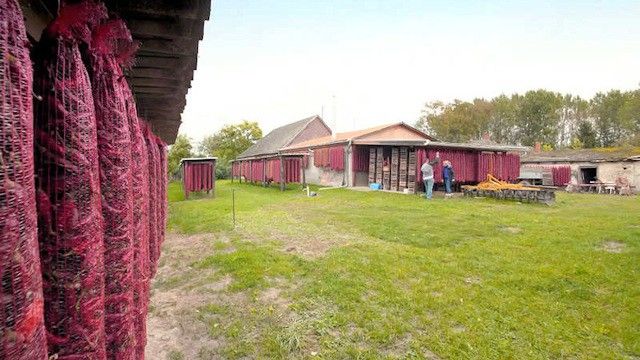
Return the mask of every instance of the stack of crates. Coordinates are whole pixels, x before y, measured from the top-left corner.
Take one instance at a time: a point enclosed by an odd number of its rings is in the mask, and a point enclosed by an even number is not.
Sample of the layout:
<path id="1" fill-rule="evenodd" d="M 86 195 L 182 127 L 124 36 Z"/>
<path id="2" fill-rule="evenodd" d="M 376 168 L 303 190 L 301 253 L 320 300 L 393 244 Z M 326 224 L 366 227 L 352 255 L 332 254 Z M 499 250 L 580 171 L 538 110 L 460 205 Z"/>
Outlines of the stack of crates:
<path id="1" fill-rule="evenodd" d="M 382 184 L 383 182 L 383 147 L 377 147 L 376 150 L 376 161 L 375 182 Z"/>
<path id="2" fill-rule="evenodd" d="M 383 184 L 384 190 L 390 190 L 391 178 L 391 168 L 389 163 L 389 159 L 388 158 L 385 160 L 387 163 L 386 170 L 384 166 L 383 167 Z"/>
<path id="3" fill-rule="evenodd" d="M 398 187 L 399 177 L 398 179 L 399 171 L 399 150 L 396 146 L 392 148 L 391 162 L 391 166 L 390 181 L 391 179 L 390 189 L 393 191 L 398 191 Z"/>
<path id="4" fill-rule="evenodd" d="M 376 149 L 372 147 L 370 148 L 369 161 L 369 165 L 368 182 L 369 184 L 374 183 L 375 183 L 376 159 Z"/>
<path id="5" fill-rule="evenodd" d="M 407 186 L 407 179 L 408 151 L 408 147 L 401 147 L 399 150 L 399 191 L 403 191 Z"/>
<path id="6" fill-rule="evenodd" d="M 416 180 L 416 153 L 415 149 L 411 149 L 413 150 L 409 151 L 408 167 L 407 172 L 408 170 L 408 188 L 411 193 L 415 193 L 416 189 L 415 190 Z"/>

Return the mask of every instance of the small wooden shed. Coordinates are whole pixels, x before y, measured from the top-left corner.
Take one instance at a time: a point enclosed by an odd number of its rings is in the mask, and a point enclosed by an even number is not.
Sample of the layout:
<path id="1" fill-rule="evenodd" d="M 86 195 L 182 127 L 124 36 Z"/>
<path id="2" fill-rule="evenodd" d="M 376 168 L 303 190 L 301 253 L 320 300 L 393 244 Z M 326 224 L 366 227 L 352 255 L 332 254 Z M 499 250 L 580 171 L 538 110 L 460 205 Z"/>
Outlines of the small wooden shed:
<path id="1" fill-rule="evenodd" d="M 202 158 L 185 158 L 181 160 L 181 168 L 185 198 L 188 199 L 191 192 L 199 192 L 204 191 L 215 196 L 215 182 L 216 178 L 215 173 L 217 158 L 215 157 L 204 157 Z"/>

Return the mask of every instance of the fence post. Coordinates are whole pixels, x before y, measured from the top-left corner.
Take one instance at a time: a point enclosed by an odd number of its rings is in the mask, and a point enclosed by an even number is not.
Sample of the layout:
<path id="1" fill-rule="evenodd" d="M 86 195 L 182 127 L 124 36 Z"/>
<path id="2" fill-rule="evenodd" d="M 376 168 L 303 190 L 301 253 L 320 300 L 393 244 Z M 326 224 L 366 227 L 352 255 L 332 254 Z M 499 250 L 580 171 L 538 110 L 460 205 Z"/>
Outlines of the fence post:
<path id="1" fill-rule="evenodd" d="M 236 221 L 235 204 L 235 189 L 233 189 L 232 192 L 232 209 L 233 225 L 234 230 L 236 226 Z"/>

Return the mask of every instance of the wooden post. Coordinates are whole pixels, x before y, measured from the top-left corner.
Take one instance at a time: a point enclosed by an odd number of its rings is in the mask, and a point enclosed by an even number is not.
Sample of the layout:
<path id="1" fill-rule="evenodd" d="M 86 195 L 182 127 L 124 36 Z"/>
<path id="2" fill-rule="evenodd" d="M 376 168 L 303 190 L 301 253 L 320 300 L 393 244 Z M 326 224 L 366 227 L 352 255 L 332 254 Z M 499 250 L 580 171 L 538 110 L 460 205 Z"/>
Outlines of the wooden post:
<path id="1" fill-rule="evenodd" d="M 266 168 L 267 160 L 265 159 L 263 159 L 263 167 L 262 182 L 262 186 L 265 187 L 267 186 L 266 175 Z"/>
<path id="2" fill-rule="evenodd" d="M 306 183 L 306 173 L 305 168 L 302 163 L 303 159 L 302 157 L 301 159 L 301 165 L 300 167 L 302 171 L 302 181 L 303 189 L 306 188 L 307 184 Z"/>
<path id="3" fill-rule="evenodd" d="M 218 161 L 214 160 L 212 162 L 212 170 L 211 187 L 212 187 L 211 191 L 213 198 L 215 198 L 215 194 L 216 176 L 216 170 L 217 162 Z"/>
<path id="4" fill-rule="evenodd" d="M 282 156 L 279 157 L 280 161 L 280 190 L 283 191 L 285 190 L 285 178 L 284 161 Z"/>
<path id="5" fill-rule="evenodd" d="M 186 198 L 188 201 L 189 194 L 187 180 L 187 172 L 185 164 L 187 162 L 183 162 L 182 167 L 182 176 L 183 188 L 185 196 L 185 200 Z"/>

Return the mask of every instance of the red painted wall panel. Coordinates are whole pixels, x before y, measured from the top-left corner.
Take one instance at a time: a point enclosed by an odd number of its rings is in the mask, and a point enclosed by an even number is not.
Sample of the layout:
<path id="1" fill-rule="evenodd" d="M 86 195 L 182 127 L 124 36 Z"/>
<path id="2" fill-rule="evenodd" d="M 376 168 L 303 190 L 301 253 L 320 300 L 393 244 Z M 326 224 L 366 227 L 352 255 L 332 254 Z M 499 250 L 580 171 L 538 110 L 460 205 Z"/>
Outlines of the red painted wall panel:
<path id="1" fill-rule="evenodd" d="M 215 170 L 215 164 L 213 161 L 209 162 L 197 161 L 198 162 L 186 161 L 183 164 L 183 185 L 185 193 L 185 198 L 188 198 L 190 192 L 203 191 L 209 191 L 214 189 L 215 185 L 215 180 L 214 176 Z"/>

